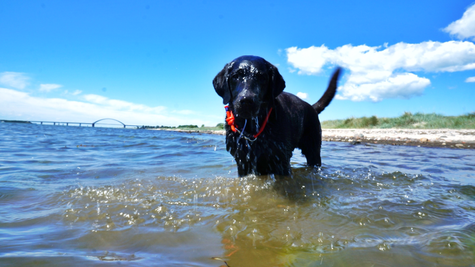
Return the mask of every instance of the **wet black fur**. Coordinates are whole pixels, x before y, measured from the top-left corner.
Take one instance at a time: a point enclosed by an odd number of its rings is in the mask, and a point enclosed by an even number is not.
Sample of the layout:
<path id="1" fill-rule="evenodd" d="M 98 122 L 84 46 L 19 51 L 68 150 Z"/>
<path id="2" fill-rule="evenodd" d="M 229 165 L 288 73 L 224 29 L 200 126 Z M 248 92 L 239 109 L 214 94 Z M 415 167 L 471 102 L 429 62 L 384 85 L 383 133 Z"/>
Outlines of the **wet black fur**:
<path id="1" fill-rule="evenodd" d="M 328 87 L 321 99 L 312 106 L 294 95 L 283 91 L 285 87 L 285 83 L 277 68 L 262 58 L 254 56 L 242 56 L 228 63 L 217 75 L 213 80 L 213 84 L 216 91 L 223 99 L 223 103 L 229 105 L 235 116 L 238 129 L 242 130 L 247 118 L 247 124 L 243 134 L 251 139 L 253 135 L 257 133 L 271 107 L 273 108 L 270 118 L 262 134 L 253 142 L 247 140 L 238 133 L 231 131 L 230 126 L 226 124 L 226 148 L 236 160 L 239 176 L 244 176 L 249 174 L 264 175 L 268 174 L 287 175 L 291 173 L 290 159 L 295 148 L 300 148 L 305 156 L 309 166 L 321 166 L 320 150 L 321 146 L 321 128 L 318 115 L 332 100 L 336 92 L 337 82 L 341 69 L 337 68 L 331 79 Z"/>

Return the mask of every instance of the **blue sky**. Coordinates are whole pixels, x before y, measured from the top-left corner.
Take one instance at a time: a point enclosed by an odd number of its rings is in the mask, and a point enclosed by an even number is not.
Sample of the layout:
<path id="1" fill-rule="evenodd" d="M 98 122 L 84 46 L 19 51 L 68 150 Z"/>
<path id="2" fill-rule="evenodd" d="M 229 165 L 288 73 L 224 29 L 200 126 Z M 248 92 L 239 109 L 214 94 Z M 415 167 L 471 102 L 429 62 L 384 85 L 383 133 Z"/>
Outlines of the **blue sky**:
<path id="1" fill-rule="evenodd" d="M 0 119 L 39 120 L 89 122 L 110 116 L 129 124 L 162 125 L 197 124 L 215 125 L 225 119 L 221 100 L 214 90 L 211 81 L 227 62 L 242 55 L 259 55 L 277 66 L 287 85 L 286 91 L 297 94 L 313 105 L 323 93 L 336 64 L 345 68 L 336 100 L 320 115 L 321 120 L 366 116 L 395 117 L 406 111 L 458 115 L 475 111 L 475 7 L 472 1 L 221 1 L 24 1 L 0 1 Z"/>

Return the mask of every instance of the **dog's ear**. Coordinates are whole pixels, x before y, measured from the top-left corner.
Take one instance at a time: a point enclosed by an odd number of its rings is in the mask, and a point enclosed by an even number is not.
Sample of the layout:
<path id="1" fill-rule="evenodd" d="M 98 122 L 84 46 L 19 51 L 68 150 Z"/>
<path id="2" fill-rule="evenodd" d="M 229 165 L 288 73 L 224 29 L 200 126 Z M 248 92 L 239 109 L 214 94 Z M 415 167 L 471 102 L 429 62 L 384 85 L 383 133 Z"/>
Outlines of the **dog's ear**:
<path id="1" fill-rule="evenodd" d="M 271 101 L 272 107 L 274 103 L 274 99 L 281 93 L 282 93 L 285 87 L 285 82 L 283 78 L 276 67 L 268 62 L 269 66 L 269 88 L 268 93 Z"/>
<path id="2" fill-rule="evenodd" d="M 231 93 L 229 87 L 228 78 L 229 74 L 229 70 L 231 67 L 230 63 L 229 63 L 225 65 L 225 66 L 215 77 L 213 80 L 213 85 L 217 94 L 223 98 L 223 104 L 227 104 L 230 102 L 231 98 Z"/>

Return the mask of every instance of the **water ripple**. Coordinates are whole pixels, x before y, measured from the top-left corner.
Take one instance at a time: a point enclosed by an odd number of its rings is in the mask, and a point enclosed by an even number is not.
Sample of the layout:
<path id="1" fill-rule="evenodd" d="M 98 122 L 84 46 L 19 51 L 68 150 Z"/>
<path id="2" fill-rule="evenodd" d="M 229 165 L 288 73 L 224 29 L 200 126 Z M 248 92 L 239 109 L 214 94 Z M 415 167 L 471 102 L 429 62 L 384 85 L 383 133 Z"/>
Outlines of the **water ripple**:
<path id="1" fill-rule="evenodd" d="M 324 165 L 320 170 L 304 167 L 305 158 L 296 150 L 292 159 L 293 176 L 286 178 L 270 176 L 237 178 L 235 162 L 225 150 L 223 136 L 177 133 L 171 132 L 8 124 L 0 124 L 0 234 L 0 262 L 27 266 L 41 260 L 46 265 L 94 265 L 99 263 L 120 262 L 135 266 L 161 264 L 170 265 L 218 266 L 225 260 L 231 266 L 287 266 L 324 265 L 343 266 L 350 265 L 399 266 L 453 265 L 464 266 L 473 264 L 475 243 L 475 164 L 475 154 L 470 150 L 385 146 L 353 146 L 345 143 L 325 142 L 322 151 Z"/>

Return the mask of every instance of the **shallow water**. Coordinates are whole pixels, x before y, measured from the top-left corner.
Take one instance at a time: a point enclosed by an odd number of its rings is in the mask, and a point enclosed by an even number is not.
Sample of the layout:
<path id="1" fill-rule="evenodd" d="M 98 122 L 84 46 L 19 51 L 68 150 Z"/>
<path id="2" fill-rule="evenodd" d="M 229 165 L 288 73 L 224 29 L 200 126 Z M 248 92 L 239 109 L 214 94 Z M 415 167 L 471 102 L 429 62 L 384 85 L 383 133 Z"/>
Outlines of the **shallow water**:
<path id="1" fill-rule="evenodd" d="M 391 146 L 353 146 L 347 143 L 323 142 L 323 166 L 320 171 L 304 167 L 305 160 L 297 149 L 292 160 L 294 172 L 292 178 L 254 177 L 238 178 L 233 158 L 225 151 L 224 136 L 219 136 L 160 131 L 56 126 L 0 123 L 0 266 L 106 266 L 119 264 L 126 266 L 292 266 L 469 266 L 475 264 L 475 150 Z"/>

